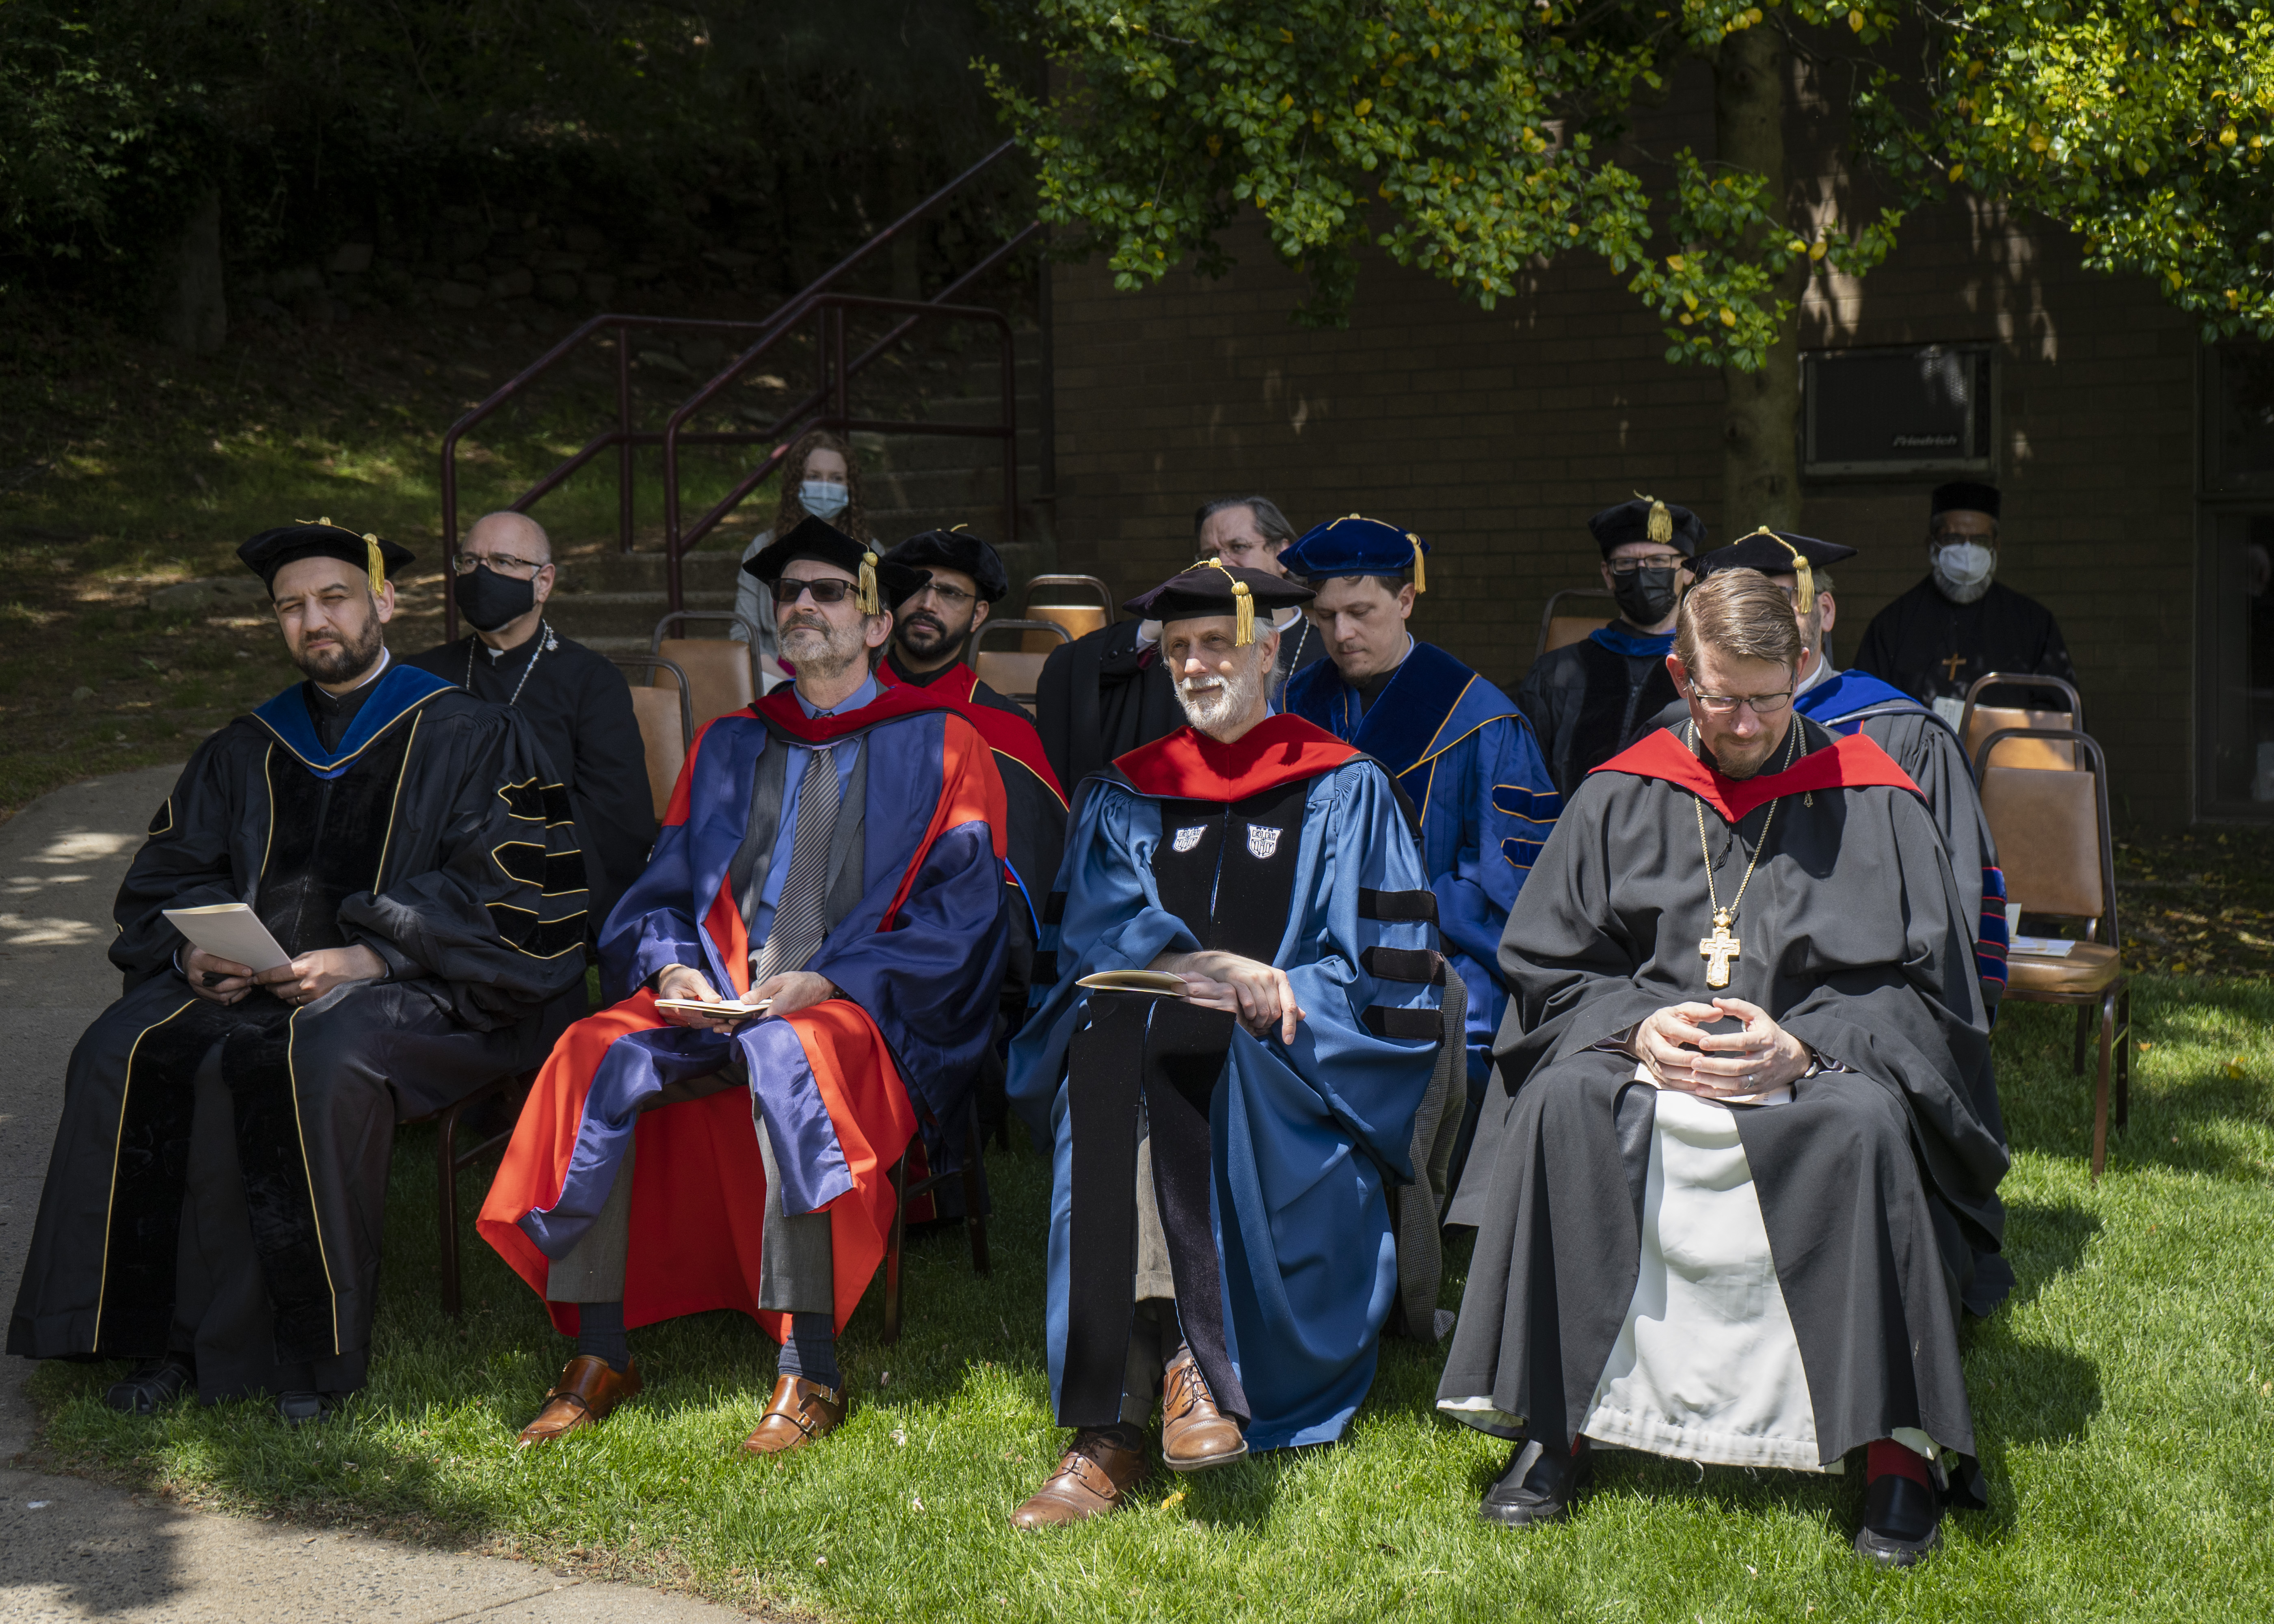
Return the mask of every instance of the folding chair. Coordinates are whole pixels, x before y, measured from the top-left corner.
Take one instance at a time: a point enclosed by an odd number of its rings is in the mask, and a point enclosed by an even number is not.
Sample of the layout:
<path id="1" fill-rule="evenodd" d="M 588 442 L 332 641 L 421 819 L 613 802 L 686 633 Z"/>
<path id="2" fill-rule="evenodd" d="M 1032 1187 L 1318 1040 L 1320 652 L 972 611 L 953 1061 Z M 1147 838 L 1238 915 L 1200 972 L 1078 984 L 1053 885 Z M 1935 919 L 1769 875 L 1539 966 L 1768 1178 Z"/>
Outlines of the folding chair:
<path id="1" fill-rule="evenodd" d="M 1610 624 L 1615 614 L 1596 616 L 1583 613 L 1559 612 L 1559 606 L 1568 599 L 1595 599 L 1608 602 L 1614 597 L 1608 590 L 1599 588 L 1562 589 L 1551 596 L 1544 608 L 1533 658 L 1535 661 L 1544 654 L 1584 640 L 1594 631 Z"/>
<path id="2" fill-rule="evenodd" d="M 510 1137 L 520 1109 L 537 1077 L 533 1069 L 490 1079 L 445 1108 L 408 1119 L 399 1125 L 437 1124 L 439 1253 L 442 1304 L 447 1316 L 459 1319 L 462 1310 L 458 1199 L 456 1180 L 460 1172 L 493 1153 L 501 1152 Z M 463 1152 L 458 1147 L 458 1130 L 466 1114 L 498 1099 L 506 1102 L 505 1126 Z"/>
<path id="3" fill-rule="evenodd" d="M 991 1273 L 983 1210 L 987 1201 L 983 1138 L 975 1093 L 966 1094 L 965 1148 L 957 1169 L 933 1173 L 911 1184 L 907 1166 L 915 1144 L 913 1139 L 889 1176 L 896 1194 L 896 1207 L 888 1237 L 883 1271 L 885 1276 L 883 1341 L 889 1345 L 898 1342 L 902 1327 L 902 1261 L 907 1206 L 951 1178 L 960 1180 L 965 1222 L 975 1274 L 984 1277 Z"/>
<path id="4" fill-rule="evenodd" d="M 1048 648 L 1073 640 L 1067 628 L 1052 620 L 988 620 L 972 637 L 972 662 L 978 679 L 1032 710 Z M 1028 652 L 1024 636 L 1019 649 L 983 652 L 978 646 L 985 638 L 1012 630 L 1023 634 L 1042 633 L 1046 639 L 1045 652 Z"/>
<path id="5" fill-rule="evenodd" d="M 693 726 L 698 726 L 719 716 L 749 706 L 760 690 L 757 634 L 749 620 L 730 611 L 678 611 L 661 617 L 652 632 L 650 655 L 674 665 L 689 696 Z M 689 620 L 725 621 L 741 625 L 749 635 L 748 642 L 666 635 L 667 628 Z"/>
<path id="6" fill-rule="evenodd" d="M 636 683 L 629 685 L 634 711 L 640 730 L 655 816 L 659 822 L 666 811 L 679 774 L 693 741 L 695 728 L 689 682 L 686 672 L 672 660 L 658 657 L 627 654 L 609 657 L 620 666 L 662 672 L 673 680 L 666 683 Z"/>
<path id="7" fill-rule="evenodd" d="M 2058 677 L 1990 673 L 1970 683 L 1965 698 L 1959 731 L 1970 758 L 1978 756 L 1983 743 L 1994 733 L 2026 730 L 2082 731 L 2083 722 L 2081 698 L 2074 686 Z M 2083 766 L 2074 752 L 2036 739 L 2017 739 L 2000 759 L 2001 766 L 2075 771 Z M 2066 710 L 2046 710 L 1980 704 L 1977 697 L 1990 688 L 2003 685 L 2057 693 L 2067 701 Z"/>
<path id="8" fill-rule="evenodd" d="M 2084 939 L 2071 944 L 2064 956 L 2010 951 L 2006 999 L 2076 1005 L 2079 1011 L 2072 1071 L 2082 1073 L 2093 1011 L 2099 1011 L 2098 1064 L 2094 1093 L 2090 1175 L 2096 1184 L 2105 1168 L 2112 1068 L 2115 1078 L 2115 1124 L 2121 1129 L 2128 1120 L 2129 977 L 2122 970 L 2105 754 L 2095 740 L 2075 729 L 2005 729 L 1986 736 L 1975 759 L 1982 803 L 2004 868 L 2009 902 L 2029 914 L 2084 924 Z M 1989 758 L 2003 741 L 2017 737 L 2051 741 L 2089 764 L 2084 769 L 1988 766 Z"/>
<path id="9" fill-rule="evenodd" d="M 1090 575 L 1046 574 L 1035 576 L 1028 583 L 1023 616 L 1028 620 L 1053 621 L 1064 629 L 1071 639 L 1103 628 L 1111 619 L 1113 607 L 1111 590 L 1102 579 Z M 1055 643 L 1042 634 L 1029 634 L 1022 642 L 1022 652 L 1048 654 Z M 1095 596 L 1096 603 L 1058 601 L 1073 590 Z M 1038 594 L 1050 601 L 1037 602 Z"/>

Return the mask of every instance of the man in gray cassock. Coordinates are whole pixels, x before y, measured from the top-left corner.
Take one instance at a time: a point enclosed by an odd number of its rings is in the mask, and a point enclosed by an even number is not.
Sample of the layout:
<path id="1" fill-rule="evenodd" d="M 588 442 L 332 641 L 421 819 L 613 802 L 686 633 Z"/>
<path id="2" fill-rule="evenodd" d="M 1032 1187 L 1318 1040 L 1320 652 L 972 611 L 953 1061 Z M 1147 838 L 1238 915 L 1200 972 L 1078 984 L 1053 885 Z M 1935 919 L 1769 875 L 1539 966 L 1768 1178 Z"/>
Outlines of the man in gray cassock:
<path id="1" fill-rule="evenodd" d="M 1515 1527 L 1562 1518 L 1588 1480 L 1597 1442 L 1706 1463 L 1835 1472 L 1859 1452 L 1869 1480 L 1856 1551 L 1889 1566 L 1914 1563 L 1938 1544 L 1943 1507 L 1984 1503 L 1957 1337 L 1961 1312 L 1989 1312 L 2010 1288 L 1997 1188 L 2007 1164 L 1964 898 L 1918 788 L 1868 736 L 1837 737 L 1792 711 L 1802 651 L 1791 602 L 1756 570 L 1718 570 L 1686 597 L 1668 669 L 1690 712 L 1680 732 L 1660 729 L 1589 775 L 1568 806 L 1513 911 L 1498 956 L 1511 1002 L 1495 1048 L 1500 1078 L 1449 1221 L 1478 1227 L 1474 1258 L 1438 1402 L 1442 1411 L 1516 1445 L 1480 1515 Z"/>

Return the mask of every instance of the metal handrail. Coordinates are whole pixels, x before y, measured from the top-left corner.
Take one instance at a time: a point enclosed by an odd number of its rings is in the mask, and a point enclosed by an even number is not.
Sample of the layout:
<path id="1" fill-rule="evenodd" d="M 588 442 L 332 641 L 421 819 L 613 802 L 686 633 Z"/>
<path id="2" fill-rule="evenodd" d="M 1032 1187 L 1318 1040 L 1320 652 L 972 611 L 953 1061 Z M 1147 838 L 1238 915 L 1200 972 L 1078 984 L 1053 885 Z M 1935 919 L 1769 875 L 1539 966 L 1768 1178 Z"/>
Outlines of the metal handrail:
<path id="1" fill-rule="evenodd" d="M 757 321 L 657 317 L 606 312 L 589 319 L 456 420 L 444 436 L 440 455 L 443 546 L 447 556 L 458 542 L 456 450 L 463 437 L 596 335 L 613 329 L 616 338 L 617 420 L 614 427 L 601 431 L 509 505 L 509 511 L 524 512 L 612 445 L 618 449 L 619 552 L 632 552 L 636 447 L 665 443 L 665 432 L 636 431 L 631 419 L 629 334 L 635 330 L 749 334 L 753 350 L 811 312 L 830 286 L 1013 151 L 1016 143 L 1007 139 L 847 255 L 782 305 Z M 932 303 L 942 304 L 1039 233 L 1042 224 L 1035 221 L 936 295 Z M 772 436 L 769 432 L 678 432 L 675 445 L 759 444 Z M 919 316 L 911 315 L 862 354 L 842 377 L 858 373 L 913 327 Z M 444 568 L 446 638 L 457 633 L 454 579 Z M 667 545 L 671 607 L 681 605 L 676 555 Z M 893 425 L 888 431 L 946 433 L 952 425 Z M 675 456 L 666 456 L 674 466 L 666 503 L 676 512 Z M 818 389 L 792 412 L 809 411 L 825 392 Z M 779 462 L 779 451 L 766 464 L 766 473 Z"/>
<path id="2" fill-rule="evenodd" d="M 822 294 L 802 301 L 807 313 L 820 318 L 819 380 L 814 392 L 783 413 L 762 437 L 773 440 L 794 426 L 840 432 L 875 432 L 1001 439 L 1004 446 L 1004 535 L 1008 540 L 1017 511 L 1016 378 L 1013 334 L 1008 318 L 992 309 L 841 294 Z M 925 318 L 983 322 L 996 327 L 1001 341 L 1002 421 L 996 425 L 959 425 L 854 417 L 849 411 L 847 386 L 860 365 L 882 350 L 881 342 L 849 366 L 846 356 L 844 312 L 857 309 L 909 312 L 901 328 Z M 682 558 L 777 469 L 789 454 L 789 444 L 780 443 L 703 515 L 681 530 L 679 452 L 684 424 L 793 332 L 794 327 L 782 327 L 765 335 L 673 412 L 663 429 L 666 599 L 675 610 L 682 601 Z M 816 414 L 816 405 L 834 408 Z"/>

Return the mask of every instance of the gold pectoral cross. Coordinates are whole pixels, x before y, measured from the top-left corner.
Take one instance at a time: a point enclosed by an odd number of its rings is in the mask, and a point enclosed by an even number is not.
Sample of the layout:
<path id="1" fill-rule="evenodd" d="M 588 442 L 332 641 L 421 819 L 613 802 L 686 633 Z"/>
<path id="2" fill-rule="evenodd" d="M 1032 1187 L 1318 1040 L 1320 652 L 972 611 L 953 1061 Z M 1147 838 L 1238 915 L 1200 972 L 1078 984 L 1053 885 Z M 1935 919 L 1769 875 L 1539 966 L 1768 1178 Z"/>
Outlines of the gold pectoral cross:
<path id="1" fill-rule="evenodd" d="M 1939 662 L 1945 666 L 1947 680 L 1954 682 L 1960 667 L 1967 663 L 1967 657 L 1954 652 Z"/>
<path id="2" fill-rule="evenodd" d="M 1729 983 L 1729 962 L 1741 957 L 1741 941 L 1730 934 L 1731 913 L 1725 909 L 1714 913 L 1713 935 L 1699 940 L 1698 951 L 1707 961 L 1706 983 L 1709 989 L 1725 989 Z"/>

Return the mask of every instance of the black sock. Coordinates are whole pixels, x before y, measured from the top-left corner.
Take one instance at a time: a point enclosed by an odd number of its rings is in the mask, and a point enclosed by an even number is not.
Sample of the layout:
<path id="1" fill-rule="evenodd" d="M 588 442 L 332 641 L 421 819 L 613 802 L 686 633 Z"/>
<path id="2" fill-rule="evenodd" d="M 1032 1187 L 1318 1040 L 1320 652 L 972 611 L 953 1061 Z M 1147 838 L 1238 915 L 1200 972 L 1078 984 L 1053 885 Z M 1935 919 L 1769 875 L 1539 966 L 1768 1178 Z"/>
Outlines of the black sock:
<path id="1" fill-rule="evenodd" d="M 577 1355 L 596 1355 L 604 1358 L 613 1371 L 621 1374 L 628 1368 L 630 1359 L 621 1301 L 579 1304 L 579 1327 L 575 1349 Z"/>
<path id="2" fill-rule="evenodd" d="M 782 1344 L 777 1373 L 801 1377 L 833 1390 L 842 1389 L 842 1379 L 835 1354 L 835 1336 L 832 1314 L 793 1312 L 789 1336 Z"/>

